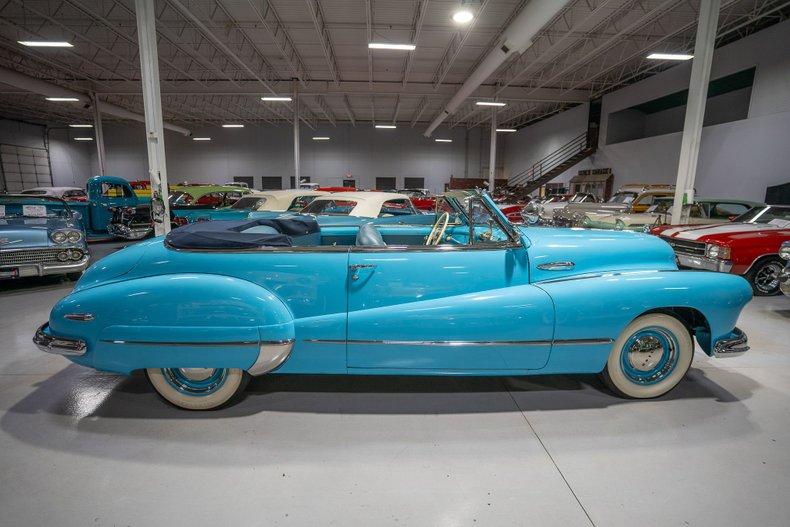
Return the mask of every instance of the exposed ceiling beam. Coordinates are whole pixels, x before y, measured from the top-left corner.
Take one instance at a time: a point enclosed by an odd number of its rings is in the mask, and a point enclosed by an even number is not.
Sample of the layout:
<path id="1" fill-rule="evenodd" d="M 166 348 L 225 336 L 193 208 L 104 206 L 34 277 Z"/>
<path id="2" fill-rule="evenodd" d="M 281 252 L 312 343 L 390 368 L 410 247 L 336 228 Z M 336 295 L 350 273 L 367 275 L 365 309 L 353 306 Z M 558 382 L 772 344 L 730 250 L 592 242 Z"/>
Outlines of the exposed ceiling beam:
<path id="1" fill-rule="evenodd" d="M 416 7 L 413 25 L 410 36 L 410 42 L 416 45 L 419 39 L 422 27 L 429 2 L 429 0 L 418 0 Z M 403 86 L 407 84 L 409 75 L 416 50 L 410 51 L 405 59 L 403 71 Z"/>
<path id="2" fill-rule="evenodd" d="M 322 9 L 319 0 L 306 0 L 307 6 L 313 20 L 325 58 L 329 69 L 330 75 L 337 85 L 341 80 L 340 71 L 335 56 L 334 49 L 331 42 L 329 31 L 326 26 Z"/>

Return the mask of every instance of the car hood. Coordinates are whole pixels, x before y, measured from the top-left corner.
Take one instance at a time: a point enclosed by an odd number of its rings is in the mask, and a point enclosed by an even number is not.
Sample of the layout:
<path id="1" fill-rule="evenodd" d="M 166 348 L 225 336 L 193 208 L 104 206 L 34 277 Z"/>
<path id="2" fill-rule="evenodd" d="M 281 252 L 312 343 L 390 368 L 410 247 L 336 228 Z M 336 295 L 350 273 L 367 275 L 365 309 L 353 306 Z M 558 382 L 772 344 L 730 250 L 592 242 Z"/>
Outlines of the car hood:
<path id="1" fill-rule="evenodd" d="M 668 244 L 657 237 L 635 232 L 539 227 L 518 227 L 530 245 L 529 252 L 531 280 L 536 281 L 567 278 L 579 275 L 624 271 L 647 270 L 677 270 L 674 252 Z M 554 262 L 573 262 L 573 267 L 560 270 L 541 269 L 541 267 Z"/>
<path id="2" fill-rule="evenodd" d="M 695 241 L 701 241 L 710 237 L 725 237 L 738 234 L 742 234 L 755 233 L 763 231 L 774 232 L 782 229 L 782 227 L 768 224 L 740 223 L 732 223 L 728 222 L 723 224 L 713 224 L 697 226 L 675 226 L 665 229 L 660 233 L 662 236 Z"/>
<path id="3" fill-rule="evenodd" d="M 65 228 L 81 229 L 74 220 L 63 218 L 2 218 L 0 222 L 0 249 L 10 249 L 38 247 L 47 247 L 55 244 L 48 238 L 53 231 Z"/>

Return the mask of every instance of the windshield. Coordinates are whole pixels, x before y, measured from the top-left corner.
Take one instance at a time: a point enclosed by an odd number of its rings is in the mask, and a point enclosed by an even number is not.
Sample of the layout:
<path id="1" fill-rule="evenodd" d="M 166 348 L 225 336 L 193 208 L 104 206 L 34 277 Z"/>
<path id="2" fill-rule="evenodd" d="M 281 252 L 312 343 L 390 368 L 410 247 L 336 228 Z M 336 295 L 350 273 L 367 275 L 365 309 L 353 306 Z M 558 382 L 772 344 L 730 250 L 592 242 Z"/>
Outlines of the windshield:
<path id="1" fill-rule="evenodd" d="M 51 198 L 42 198 L 31 196 L 10 196 L 0 196 L 0 218 L 4 219 L 13 218 L 66 218 L 71 216 L 71 210 L 65 202 L 59 199 Z"/>
<path id="2" fill-rule="evenodd" d="M 320 200 L 315 200 L 303 209 L 301 212 L 305 214 L 328 215 L 336 215 L 345 216 L 350 215 L 357 203 L 356 201 L 339 199 L 324 199 Z"/>
<path id="3" fill-rule="evenodd" d="M 637 193 L 633 192 L 618 192 L 608 200 L 609 203 L 630 203 L 637 197 Z"/>
<path id="4" fill-rule="evenodd" d="M 732 221 L 737 222 L 764 224 L 772 223 L 775 224 L 780 224 L 780 222 L 790 222 L 790 207 L 768 206 L 763 207 L 756 207 L 737 217 Z"/>
<path id="5" fill-rule="evenodd" d="M 244 209 L 254 209 L 256 210 L 267 201 L 266 198 L 260 197 L 242 197 L 230 206 L 231 209 L 235 209 L 239 210 Z"/>

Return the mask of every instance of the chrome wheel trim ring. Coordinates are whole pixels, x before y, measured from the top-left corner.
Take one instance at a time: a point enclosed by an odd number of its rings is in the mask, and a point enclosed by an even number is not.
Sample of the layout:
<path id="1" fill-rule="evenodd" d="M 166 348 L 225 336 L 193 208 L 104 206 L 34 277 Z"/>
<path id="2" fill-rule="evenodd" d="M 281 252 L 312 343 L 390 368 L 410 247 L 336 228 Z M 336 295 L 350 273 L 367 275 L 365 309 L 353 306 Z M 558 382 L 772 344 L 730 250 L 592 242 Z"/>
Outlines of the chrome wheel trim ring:
<path id="1" fill-rule="evenodd" d="M 783 268 L 781 265 L 775 262 L 770 262 L 759 269 L 755 275 L 754 280 L 755 287 L 762 293 L 771 293 L 776 291 L 779 287 L 779 275 Z"/>

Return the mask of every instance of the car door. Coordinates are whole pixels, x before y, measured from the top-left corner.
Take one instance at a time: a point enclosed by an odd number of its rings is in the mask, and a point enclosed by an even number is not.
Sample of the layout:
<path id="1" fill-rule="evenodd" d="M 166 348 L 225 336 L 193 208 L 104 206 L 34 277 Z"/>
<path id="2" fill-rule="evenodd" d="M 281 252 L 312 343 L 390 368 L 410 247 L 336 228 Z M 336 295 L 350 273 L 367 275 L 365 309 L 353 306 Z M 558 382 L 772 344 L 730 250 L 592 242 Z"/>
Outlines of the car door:
<path id="1" fill-rule="evenodd" d="M 349 371 L 373 370 L 408 373 L 446 371 L 471 372 L 483 374 L 497 371 L 539 369 L 547 363 L 553 337 L 554 315 L 552 300 L 544 291 L 529 284 L 527 247 L 510 241 L 456 245 L 388 247 L 353 247 L 349 253 L 348 288 L 347 355 Z"/>

